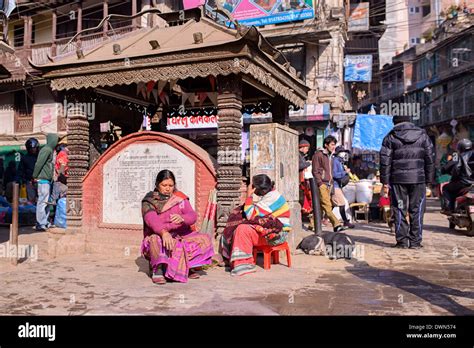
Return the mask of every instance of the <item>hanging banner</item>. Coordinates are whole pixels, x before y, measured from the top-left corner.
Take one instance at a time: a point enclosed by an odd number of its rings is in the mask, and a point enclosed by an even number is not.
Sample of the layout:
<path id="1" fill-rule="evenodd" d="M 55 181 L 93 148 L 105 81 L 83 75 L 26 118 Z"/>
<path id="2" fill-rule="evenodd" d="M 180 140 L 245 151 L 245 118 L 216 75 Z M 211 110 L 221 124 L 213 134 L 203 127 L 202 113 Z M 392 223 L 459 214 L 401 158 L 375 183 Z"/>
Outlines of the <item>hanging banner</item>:
<path id="1" fill-rule="evenodd" d="M 372 55 L 346 55 L 344 61 L 344 82 L 371 82 L 372 78 Z"/>
<path id="2" fill-rule="evenodd" d="M 160 95 L 167 83 L 167 81 L 160 81 L 162 80 L 158 81 L 157 88 L 157 94 Z"/>
<path id="3" fill-rule="evenodd" d="M 144 82 L 140 82 L 136 84 L 138 85 L 137 86 L 136 95 L 139 95 L 144 88 L 145 90 L 145 84 Z"/>
<path id="4" fill-rule="evenodd" d="M 216 106 L 218 105 L 218 94 L 215 92 L 208 92 L 207 94 L 208 98 L 212 101 L 213 105 Z"/>
<path id="5" fill-rule="evenodd" d="M 369 31 L 369 2 L 361 2 L 363 3 L 351 4 L 350 14 L 348 24 L 348 32 L 365 31 Z"/>
<path id="6" fill-rule="evenodd" d="M 207 4 L 211 9 L 216 8 L 216 3 L 231 13 L 234 19 L 238 20 L 239 23 L 251 26 L 262 26 L 271 24 L 297 21 L 314 18 L 315 14 L 315 8 L 313 0 L 301 0 L 297 1 L 277 0 L 208 0 Z M 205 4 L 204 0 L 183 0 L 183 4 L 185 9 L 193 8 Z"/>
<path id="7" fill-rule="evenodd" d="M 168 117 L 167 122 L 167 130 L 175 130 L 192 129 L 196 129 L 217 128 L 218 116 L 216 115 L 212 115 L 210 116 L 182 116 Z"/>

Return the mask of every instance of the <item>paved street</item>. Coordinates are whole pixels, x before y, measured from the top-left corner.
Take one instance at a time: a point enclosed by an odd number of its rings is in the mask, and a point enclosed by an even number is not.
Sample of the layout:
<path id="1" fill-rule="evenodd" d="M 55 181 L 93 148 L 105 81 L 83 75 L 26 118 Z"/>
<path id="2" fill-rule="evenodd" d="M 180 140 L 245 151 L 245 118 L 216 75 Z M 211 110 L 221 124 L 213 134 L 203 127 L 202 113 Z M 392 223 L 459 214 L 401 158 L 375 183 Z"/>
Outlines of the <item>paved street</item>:
<path id="1" fill-rule="evenodd" d="M 269 272 L 259 268 L 257 273 L 240 278 L 233 278 L 222 268 L 210 268 L 206 275 L 197 280 L 190 280 L 188 284 L 170 283 L 164 286 L 153 285 L 147 275 L 147 264 L 141 257 L 133 256 L 111 259 L 93 255 L 73 256 L 50 259 L 45 255 L 47 248 L 47 235 L 43 233 L 29 233 L 20 235 L 20 244 L 38 244 L 39 261 L 26 260 L 15 267 L 6 258 L 0 259 L 0 314 L 49 315 L 147 314 L 152 315 L 173 314 L 262 315 L 474 315 L 474 238 L 447 229 L 446 218 L 438 213 L 437 201 L 431 200 L 425 217 L 424 248 L 420 250 L 402 250 L 389 248 L 395 239 L 384 224 L 359 224 L 356 229 L 348 232 L 363 249 L 363 260 L 349 262 L 344 260 L 332 261 L 322 256 L 293 255 L 293 268 L 275 264 Z M 0 233 L 0 242 L 5 243 L 9 232 L 3 228 Z"/>

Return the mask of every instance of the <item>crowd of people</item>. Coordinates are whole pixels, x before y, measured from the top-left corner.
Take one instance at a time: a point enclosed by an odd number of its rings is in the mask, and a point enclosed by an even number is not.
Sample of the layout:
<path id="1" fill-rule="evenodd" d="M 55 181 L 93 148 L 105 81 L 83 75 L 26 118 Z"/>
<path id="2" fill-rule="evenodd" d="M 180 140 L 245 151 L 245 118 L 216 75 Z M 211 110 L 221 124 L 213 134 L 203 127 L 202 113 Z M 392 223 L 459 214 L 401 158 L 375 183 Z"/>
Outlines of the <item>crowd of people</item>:
<path id="1" fill-rule="evenodd" d="M 11 203 L 13 199 L 13 185 L 17 183 L 24 188 L 26 203 L 36 205 L 36 222 L 35 229 L 38 231 L 45 231 L 54 225 L 54 220 L 50 217 L 51 207 L 62 206 L 61 212 L 55 209 L 56 215 L 63 214 L 62 222 L 60 227 L 65 227 L 65 206 L 65 201 L 67 194 L 68 156 L 68 149 L 65 140 L 59 141 L 58 135 L 54 134 L 47 134 L 47 142 L 41 149 L 40 142 L 35 138 L 30 138 L 25 142 L 26 154 L 22 154 L 17 167 L 17 163 L 13 160 L 9 162 L 3 176 L 3 183 L 6 200 Z"/>
<path id="2" fill-rule="evenodd" d="M 141 249 L 144 256 L 150 263 L 152 281 L 157 284 L 164 284 L 169 281 L 185 282 L 189 279 L 199 278 L 197 271 L 202 267 L 211 264 L 214 253 L 210 236 L 197 231 L 195 225 L 197 217 L 185 194 L 177 190 L 175 177 L 169 170 L 163 170 L 158 174 L 154 191 L 148 193 L 141 202 L 144 224 L 144 237 Z M 393 119 L 394 127 L 384 139 L 380 153 L 380 179 L 383 186 L 379 204 L 391 207 L 391 222 L 395 227 L 396 248 L 422 249 L 423 220 L 426 204 L 426 186 L 432 182 L 434 174 L 434 148 L 425 131 L 411 123 L 409 118 L 401 116 Z M 274 184 L 267 175 L 259 174 L 251 178 L 244 204 L 235 208 L 230 214 L 219 245 L 219 253 L 223 259 L 223 264 L 229 265 L 232 276 L 240 276 L 255 272 L 256 268 L 253 250 L 256 245 L 279 245 L 285 242 L 291 230 L 289 205 L 283 196 L 275 189 Z M 312 192 L 306 179 L 312 178 L 317 186 L 321 211 L 329 220 L 336 234 L 354 226 L 346 216 L 345 207 L 346 200 L 342 188 L 350 182 L 360 180 L 350 169 L 350 151 L 337 145 L 337 139 L 328 135 L 324 140 L 324 148 L 317 150 L 311 159 L 308 158 L 310 143 L 303 139 L 299 144 L 300 197 L 303 213 L 311 213 Z M 445 186 L 443 193 L 447 209 L 451 209 L 454 200 L 462 188 L 474 184 L 474 152 L 470 140 L 462 140 L 458 146 L 459 155 L 450 159 L 442 170 L 452 176 L 451 183 Z M 339 210 L 342 222 L 335 216 L 334 209 Z"/>
<path id="3" fill-rule="evenodd" d="M 212 263 L 214 252 L 212 238 L 207 234 L 199 232 L 196 227 L 197 215 L 184 192 L 179 192 L 174 174 L 168 170 L 162 170 L 157 175 L 154 189 L 142 199 L 142 213 L 144 224 L 144 236 L 141 248 L 142 255 L 149 261 L 152 281 L 156 284 L 164 284 L 170 281 L 186 282 L 200 277 L 198 270 Z M 432 182 L 434 174 L 434 148 L 426 132 L 403 117 L 394 117 L 394 127 L 384 139 L 380 153 L 380 181 L 384 185 L 380 204 L 390 205 L 392 223 L 395 227 L 396 248 L 420 249 L 423 235 L 423 219 L 426 203 L 426 186 Z M 276 246 L 285 242 L 292 228 L 290 224 L 290 208 L 285 198 L 275 188 L 274 182 L 265 173 L 251 177 L 244 204 L 235 208 L 230 214 L 219 245 L 219 253 L 222 257 L 223 263 L 228 265 L 234 277 L 256 272 L 253 250 L 256 245 Z M 68 149 L 64 141 L 60 142 L 56 134 L 48 134 L 46 145 L 41 148 L 37 139 L 29 138 L 25 145 L 27 153 L 21 157 L 17 168 L 14 162 L 9 163 L 3 175 L 8 191 L 15 182 L 24 185 L 28 202 L 36 204 L 36 231 L 45 231 L 53 225 L 50 216 L 50 206 L 67 197 Z M 346 214 L 346 200 L 343 189 L 348 183 L 359 179 L 350 169 L 351 151 L 337 145 L 337 139 L 328 135 L 323 142 L 324 147 L 316 151 L 310 160 L 308 156 L 310 143 L 303 139 L 299 144 L 300 197 L 303 213 L 311 214 L 313 193 L 306 179 L 315 180 L 321 211 L 331 224 L 335 234 L 354 226 Z M 471 141 L 464 139 L 458 143 L 458 152 L 447 158 L 440 172 L 449 176 L 449 181 L 442 190 L 444 212 L 453 212 L 455 199 L 465 188 L 474 185 L 474 152 Z M 338 211 L 342 221 L 337 218 L 333 211 Z"/>

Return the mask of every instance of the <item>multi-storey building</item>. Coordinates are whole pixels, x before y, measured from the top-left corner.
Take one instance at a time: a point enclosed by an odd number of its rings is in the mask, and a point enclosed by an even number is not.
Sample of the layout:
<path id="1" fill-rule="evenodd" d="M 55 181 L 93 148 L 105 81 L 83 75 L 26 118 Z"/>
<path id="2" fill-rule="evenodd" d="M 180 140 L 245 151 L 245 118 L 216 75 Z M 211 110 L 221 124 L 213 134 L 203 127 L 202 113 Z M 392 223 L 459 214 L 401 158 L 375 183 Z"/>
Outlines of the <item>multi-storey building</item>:
<path id="1" fill-rule="evenodd" d="M 138 1 L 98 0 L 68 2 L 62 1 L 43 1 L 33 2 L 20 0 L 3 26 L 4 42 L 14 49 L 14 53 L 4 49 L 0 53 L 0 68 L 2 72 L 0 82 L 0 145 L 10 145 L 5 150 L 17 149 L 22 146 L 27 138 L 34 136 L 44 142 L 44 133 L 55 132 L 65 136 L 66 130 L 66 122 L 61 111 L 63 102 L 58 94 L 51 92 L 48 81 L 41 78 L 40 73 L 31 66 L 46 64 L 51 59 L 60 59 L 76 53 L 77 44 L 71 40 L 75 34 L 84 29 L 92 28 L 98 25 L 104 17 L 110 14 L 131 15 L 151 6 L 151 1 Z M 100 45 L 107 38 L 119 38 L 150 24 L 145 17 L 132 19 L 122 18 L 114 18 L 98 30 L 82 33 L 76 41 L 83 49 L 88 50 Z M 167 1 L 158 6 L 164 10 L 169 10 L 169 5 L 174 1 Z"/>
<path id="2" fill-rule="evenodd" d="M 362 55 L 371 56 L 372 60 L 372 79 L 368 82 L 347 82 L 348 86 L 347 90 L 350 98 L 353 110 L 357 110 L 362 105 L 370 105 L 373 99 L 380 95 L 379 84 L 380 57 L 378 49 L 380 40 L 385 30 L 384 22 L 386 18 L 385 11 L 386 6 L 385 1 L 369 1 L 361 3 L 355 0 L 351 2 L 352 14 L 356 11 L 362 11 L 366 8 L 365 28 L 362 19 L 358 19 L 354 29 L 350 25 L 348 35 L 348 41 L 345 48 L 345 56 L 356 55 Z"/>
<path id="3" fill-rule="evenodd" d="M 377 100 L 377 111 L 393 114 L 396 105 L 395 114 L 409 114 L 414 117 L 417 124 L 427 129 L 433 140 L 437 145 L 437 160 L 448 150 L 447 146 L 451 140 L 451 147 L 455 147 L 457 140 L 464 138 L 474 138 L 474 14 L 459 12 L 456 17 L 445 21 L 434 32 L 433 39 L 429 42 L 415 46 L 393 58 L 393 63 L 384 67 L 382 71 L 381 96 Z"/>
<path id="4" fill-rule="evenodd" d="M 386 64 L 392 63 L 392 57 L 401 53 L 405 50 L 418 44 L 428 41 L 432 38 L 434 31 L 444 17 L 450 14 L 452 10 L 458 7 L 460 2 L 453 0 L 410 0 L 406 1 L 390 0 L 386 0 L 386 7 L 387 18 L 385 22 L 386 30 L 380 41 L 379 47 L 380 53 L 380 62 L 382 67 Z"/>
<path id="5" fill-rule="evenodd" d="M 164 13 L 184 9 L 183 1 L 134 0 L 130 1 L 108 0 L 99 1 L 95 0 L 67 2 L 53 0 L 35 2 L 17 1 L 17 7 L 11 14 L 5 27 L 5 41 L 15 49 L 14 53 L 0 52 L 1 79 L 0 84 L 0 145 L 10 145 L 21 146 L 31 135 L 43 139 L 46 132 L 65 134 L 66 126 L 62 111 L 63 105 L 62 96 L 51 91 L 47 83 L 33 67 L 47 63 L 51 59 L 58 60 L 76 53 L 77 47 L 87 50 L 100 46 L 106 38 L 119 38 L 141 28 L 160 25 L 160 19 L 153 15 L 145 15 L 136 19 L 112 18 L 102 28 L 94 29 L 109 14 L 132 15 L 154 6 Z M 305 109 L 291 113 L 289 123 L 301 131 L 312 129 L 309 135 L 314 145 L 320 145 L 322 135 L 331 116 L 351 109 L 345 90 L 343 78 L 343 61 L 344 47 L 347 40 L 347 3 L 342 0 L 323 0 L 312 3 L 315 15 L 307 19 L 258 26 L 270 43 L 278 47 L 285 57 L 311 89 Z M 88 28 L 92 30 L 80 33 L 77 38 L 71 40 L 76 33 Z"/>

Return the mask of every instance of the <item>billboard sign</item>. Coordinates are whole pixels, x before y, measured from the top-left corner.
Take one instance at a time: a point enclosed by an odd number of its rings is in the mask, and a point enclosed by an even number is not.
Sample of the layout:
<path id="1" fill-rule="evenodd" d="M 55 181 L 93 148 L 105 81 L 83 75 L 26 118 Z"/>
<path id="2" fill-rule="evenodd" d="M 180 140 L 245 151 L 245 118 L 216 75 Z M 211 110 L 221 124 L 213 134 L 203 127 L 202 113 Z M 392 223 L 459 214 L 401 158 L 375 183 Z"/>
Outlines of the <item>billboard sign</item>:
<path id="1" fill-rule="evenodd" d="M 346 55 L 344 61 L 344 82 L 371 82 L 372 78 L 372 55 Z"/>
<path id="2" fill-rule="evenodd" d="M 361 2 L 363 3 L 351 4 L 350 14 L 348 24 L 348 32 L 363 31 L 369 31 L 369 2 Z"/>
<path id="3" fill-rule="evenodd" d="M 223 8 L 229 11 L 238 22 L 249 26 L 261 26 L 270 24 L 290 22 L 314 18 L 315 12 L 313 0 L 207 0 L 207 5 L 214 9 L 217 3 Z M 204 4 L 205 0 L 183 0 L 183 4 L 185 9 L 196 7 Z"/>

